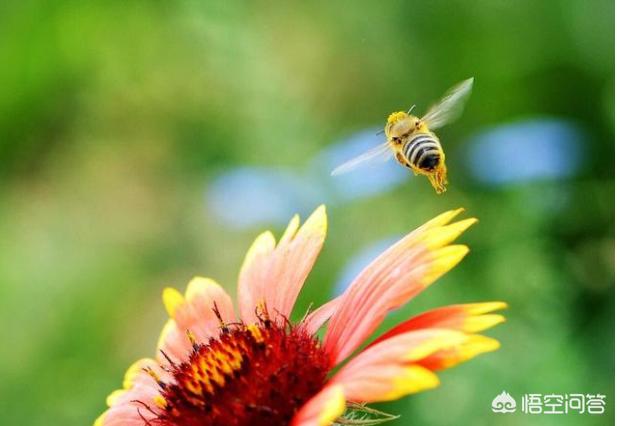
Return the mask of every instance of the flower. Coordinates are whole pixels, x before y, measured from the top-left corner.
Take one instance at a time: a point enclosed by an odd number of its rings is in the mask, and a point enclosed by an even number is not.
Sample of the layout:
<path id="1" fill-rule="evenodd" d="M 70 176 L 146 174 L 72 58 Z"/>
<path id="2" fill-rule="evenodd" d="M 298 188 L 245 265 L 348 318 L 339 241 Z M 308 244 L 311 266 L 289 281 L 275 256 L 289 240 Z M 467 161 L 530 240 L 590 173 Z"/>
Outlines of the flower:
<path id="1" fill-rule="evenodd" d="M 239 316 L 235 315 L 230 296 L 213 280 L 197 277 L 190 282 L 184 295 L 171 287 L 164 290 L 163 301 L 170 318 L 164 327 L 159 341 L 157 359 L 142 359 L 133 364 L 126 373 L 122 390 L 115 391 L 106 400 L 110 408 L 96 420 L 95 426 L 186 426 L 209 425 L 240 426 L 281 425 L 304 426 L 330 425 L 350 408 L 362 408 L 364 403 L 397 399 L 405 395 L 436 387 L 440 383 L 434 371 L 450 367 L 484 352 L 497 350 L 498 341 L 475 333 L 505 321 L 502 316 L 491 312 L 505 307 L 505 303 L 494 302 L 453 305 L 431 310 L 399 324 L 363 349 L 359 349 L 383 321 L 388 312 L 403 305 L 456 265 L 468 252 L 467 246 L 450 244 L 477 220 L 472 218 L 450 223 L 463 209 L 445 212 L 426 223 L 397 242 L 365 268 L 342 295 L 325 304 L 294 325 L 289 319 L 298 295 L 323 245 L 327 226 L 325 208 L 321 205 L 300 228 L 299 216 L 293 218 L 278 243 L 270 231 L 259 235 L 247 253 L 239 275 L 238 292 Z M 327 327 L 322 341 L 316 333 L 327 321 Z"/>

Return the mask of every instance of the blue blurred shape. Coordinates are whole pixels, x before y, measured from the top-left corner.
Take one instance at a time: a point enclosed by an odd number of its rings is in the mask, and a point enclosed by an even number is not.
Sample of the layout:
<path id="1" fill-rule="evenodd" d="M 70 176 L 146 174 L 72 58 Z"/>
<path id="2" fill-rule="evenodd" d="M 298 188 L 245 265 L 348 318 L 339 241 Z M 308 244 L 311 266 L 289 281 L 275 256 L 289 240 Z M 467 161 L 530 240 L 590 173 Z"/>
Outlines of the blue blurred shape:
<path id="1" fill-rule="evenodd" d="M 295 213 L 306 213 L 324 201 L 324 195 L 319 188 L 308 180 L 289 170 L 244 167 L 233 169 L 219 176 L 210 186 L 207 195 L 207 201 L 212 212 L 224 223 L 230 227 L 240 229 L 263 224 L 286 224 Z"/>
<path id="2" fill-rule="evenodd" d="M 331 176 L 331 171 L 343 163 L 383 143 L 385 139 L 383 133 L 377 134 L 380 130 L 376 128 L 359 132 L 319 152 L 311 163 L 310 171 L 322 178 L 325 182 L 334 201 L 340 200 L 344 201 L 373 195 L 390 190 L 404 181 L 409 173 L 399 165 L 392 158 L 386 161 L 378 160 L 361 165 L 357 169 L 341 175 Z"/>
<path id="3" fill-rule="evenodd" d="M 376 134 L 378 130 L 373 129 L 360 132 L 319 152 L 310 162 L 307 170 L 246 167 L 233 168 L 216 177 L 209 187 L 206 195 L 209 209 L 227 226 L 238 229 L 264 225 L 286 223 L 294 213 L 310 213 L 317 205 L 325 203 L 330 205 L 358 198 L 367 197 L 390 189 L 404 181 L 407 172 L 393 160 L 367 164 L 347 174 L 334 177 L 330 175 L 331 171 L 340 164 L 384 142 L 384 136 Z"/>
<path id="4" fill-rule="evenodd" d="M 351 283 L 359 274 L 363 269 L 367 266 L 382 253 L 399 240 L 402 236 L 383 239 L 368 245 L 350 259 L 344 267 L 337 280 L 334 291 L 336 296 L 342 294 Z"/>
<path id="5" fill-rule="evenodd" d="M 468 146 L 467 161 L 472 175 L 480 182 L 493 186 L 545 179 L 556 179 L 571 176 L 577 172 L 582 162 L 582 151 L 583 133 L 578 127 L 564 120 L 554 119 L 536 119 L 500 126 L 483 132 L 472 138 Z"/>

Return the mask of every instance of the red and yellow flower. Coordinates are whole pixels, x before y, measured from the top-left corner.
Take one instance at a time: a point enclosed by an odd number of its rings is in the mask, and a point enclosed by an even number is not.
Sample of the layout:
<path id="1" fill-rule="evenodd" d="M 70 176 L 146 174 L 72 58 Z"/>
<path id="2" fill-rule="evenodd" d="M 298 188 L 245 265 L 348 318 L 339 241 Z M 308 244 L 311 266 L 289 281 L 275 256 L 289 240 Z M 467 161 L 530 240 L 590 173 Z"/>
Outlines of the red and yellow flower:
<path id="1" fill-rule="evenodd" d="M 364 269 L 343 294 L 293 324 L 289 319 L 299 293 L 323 245 L 328 225 L 324 206 L 315 211 L 301 227 L 298 216 L 293 218 L 278 243 L 270 231 L 259 235 L 248 252 L 239 275 L 237 316 L 230 297 L 220 285 L 208 278 L 193 278 L 184 295 L 171 287 L 164 290 L 163 301 L 170 318 L 163 328 L 155 359 L 142 359 L 133 364 L 126 373 L 122 390 L 115 391 L 107 399 L 108 409 L 96 421 L 95 426 L 182 426 L 213 425 L 236 426 L 282 425 L 303 426 L 331 425 L 352 405 L 397 399 L 405 395 L 436 387 L 439 381 L 435 371 L 453 366 L 484 352 L 496 350 L 500 344 L 495 340 L 476 333 L 504 321 L 503 316 L 491 312 L 506 307 L 502 302 L 475 303 L 447 306 L 418 315 L 396 326 L 363 349 L 359 349 L 383 321 L 387 313 L 403 305 L 456 265 L 469 252 L 466 246 L 451 243 L 477 220 L 467 219 L 451 223 L 463 209 L 449 211 L 436 217 L 401 239 Z M 327 322 L 325 334 L 321 340 L 316 333 Z"/>

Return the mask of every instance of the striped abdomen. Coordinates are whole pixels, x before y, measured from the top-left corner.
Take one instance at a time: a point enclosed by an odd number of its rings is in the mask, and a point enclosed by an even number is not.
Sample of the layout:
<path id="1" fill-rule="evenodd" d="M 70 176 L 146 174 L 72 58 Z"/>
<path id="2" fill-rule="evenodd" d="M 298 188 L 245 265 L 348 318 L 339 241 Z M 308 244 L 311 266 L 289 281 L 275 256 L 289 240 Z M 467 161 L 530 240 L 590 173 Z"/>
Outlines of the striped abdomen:
<path id="1" fill-rule="evenodd" d="M 413 135 L 405 144 L 402 149 L 402 153 L 410 164 L 415 167 L 429 172 L 434 170 L 439 164 L 441 160 L 442 154 L 440 143 L 435 136 L 427 133 L 420 133 L 422 134 Z"/>

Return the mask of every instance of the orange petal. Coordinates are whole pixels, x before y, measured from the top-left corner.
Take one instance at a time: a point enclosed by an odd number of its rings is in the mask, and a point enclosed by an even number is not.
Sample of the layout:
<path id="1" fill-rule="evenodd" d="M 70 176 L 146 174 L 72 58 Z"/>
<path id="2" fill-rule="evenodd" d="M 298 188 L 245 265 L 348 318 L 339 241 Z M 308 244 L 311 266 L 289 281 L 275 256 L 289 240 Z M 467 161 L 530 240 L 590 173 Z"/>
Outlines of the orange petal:
<path id="1" fill-rule="evenodd" d="M 440 370 L 452 367 L 458 364 L 471 359 L 480 354 L 497 350 L 501 346 L 497 340 L 481 335 L 469 335 L 465 341 L 458 345 L 438 351 L 417 363 L 430 370 Z"/>
<path id="2" fill-rule="evenodd" d="M 508 307 L 504 302 L 486 302 L 484 303 L 460 304 L 447 306 L 428 311 L 412 318 L 398 325 L 378 338 L 372 343 L 373 345 L 379 342 L 401 333 L 409 331 L 430 328 L 444 328 L 458 330 L 469 333 L 473 333 L 484 330 L 505 321 L 505 318 L 501 315 L 487 313 Z"/>
<path id="3" fill-rule="evenodd" d="M 437 329 L 416 331 L 400 334 L 366 349 L 351 360 L 331 379 L 333 384 L 341 385 L 348 400 L 359 402 L 371 402 L 395 399 L 407 394 L 435 387 L 439 383 L 437 377 L 423 366 L 418 365 L 421 360 L 443 349 L 459 345 L 468 338 L 465 334 L 457 331 Z"/>
<path id="4" fill-rule="evenodd" d="M 294 417 L 290 426 L 330 426 L 340 415 L 344 413 L 346 405 L 345 396 L 341 386 L 334 386 L 326 387 L 304 405 Z"/>
<path id="5" fill-rule="evenodd" d="M 395 400 L 407 395 L 434 388 L 439 385 L 439 378 L 430 370 L 418 365 L 394 364 L 396 365 L 376 366 L 366 367 L 361 374 L 349 379 L 344 385 L 345 393 L 349 401 L 358 402 L 375 402 Z"/>
<path id="6" fill-rule="evenodd" d="M 362 271 L 341 297 L 339 309 L 332 315 L 324 340 L 324 347 L 331 354 L 334 363 L 339 363 L 352 353 L 381 323 L 389 311 L 398 307 L 405 303 L 457 264 L 468 251 L 467 247 L 449 244 L 475 222 L 474 218 L 448 224 L 462 209 L 444 213 L 425 224 L 402 239 L 387 250 Z"/>
<path id="7" fill-rule="evenodd" d="M 323 245 L 327 228 L 327 219 L 324 205 L 320 206 L 306 221 L 300 228 L 298 216 L 292 219 L 277 246 L 273 235 L 269 232 L 261 234 L 255 241 L 248 252 L 240 272 L 238 287 L 238 297 L 241 319 L 248 323 L 256 321 L 256 307 L 264 304 L 271 317 L 278 315 L 289 317 L 299 293 Z"/>

